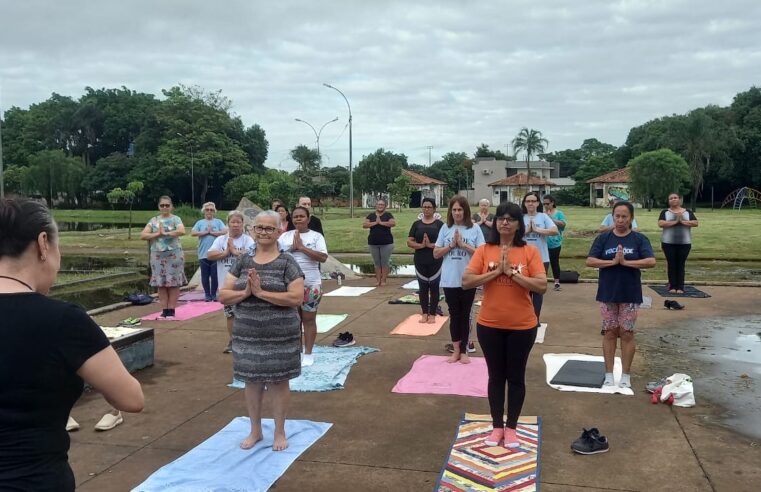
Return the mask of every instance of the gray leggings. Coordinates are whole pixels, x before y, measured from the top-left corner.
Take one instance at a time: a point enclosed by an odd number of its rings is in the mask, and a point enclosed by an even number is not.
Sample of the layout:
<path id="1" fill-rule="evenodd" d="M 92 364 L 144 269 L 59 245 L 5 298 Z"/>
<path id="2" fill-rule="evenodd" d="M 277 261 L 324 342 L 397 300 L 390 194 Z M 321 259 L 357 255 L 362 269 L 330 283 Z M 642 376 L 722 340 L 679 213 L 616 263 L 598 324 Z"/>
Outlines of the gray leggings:
<path id="1" fill-rule="evenodd" d="M 381 245 L 369 245 L 369 250 L 373 259 L 374 267 L 388 267 L 390 264 L 390 259 L 394 248 L 394 244 L 392 242 L 391 244 Z"/>

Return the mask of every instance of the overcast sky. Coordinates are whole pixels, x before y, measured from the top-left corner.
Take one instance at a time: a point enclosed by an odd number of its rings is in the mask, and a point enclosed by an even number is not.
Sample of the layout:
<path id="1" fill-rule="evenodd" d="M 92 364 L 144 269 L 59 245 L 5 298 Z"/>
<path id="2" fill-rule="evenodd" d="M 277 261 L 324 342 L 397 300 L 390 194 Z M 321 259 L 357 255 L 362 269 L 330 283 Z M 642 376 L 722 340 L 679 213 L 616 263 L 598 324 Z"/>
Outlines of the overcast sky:
<path id="1" fill-rule="evenodd" d="M 353 116 L 354 163 L 380 147 L 407 155 L 411 163 L 428 164 L 429 145 L 433 162 L 449 151 L 473 153 L 480 142 L 502 150 L 523 126 L 539 129 L 550 142 L 549 151 L 576 147 L 591 136 L 618 146 L 624 142 L 630 128 L 657 117 L 711 104 L 728 105 L 736 93 L 761 84 L 761 4 L 758 0 L 502 1 L 374 1 L 128 0 L 80 1 L 0 0 L 0 105 L 24 107 L 47 98 L 54 92 L 79 98 L 85 87 L 121 87 L 160 95 L 160 90 L 179 83 L 223 90 L 246 125 L 261 124 L 270 144 L 267 166 L 290 170 L 295 167 L 288 151 L 299 144 L 315 146 L 313 130 L 293 118 L 302 118 L 317 128 L 337 116 L 340 120 L 325 127 L 319 142 L 326 166 L 348 164 L 348 107 L 338 93 L 321 85 L 326 81 L 341 90 L 349 100 Z"/>

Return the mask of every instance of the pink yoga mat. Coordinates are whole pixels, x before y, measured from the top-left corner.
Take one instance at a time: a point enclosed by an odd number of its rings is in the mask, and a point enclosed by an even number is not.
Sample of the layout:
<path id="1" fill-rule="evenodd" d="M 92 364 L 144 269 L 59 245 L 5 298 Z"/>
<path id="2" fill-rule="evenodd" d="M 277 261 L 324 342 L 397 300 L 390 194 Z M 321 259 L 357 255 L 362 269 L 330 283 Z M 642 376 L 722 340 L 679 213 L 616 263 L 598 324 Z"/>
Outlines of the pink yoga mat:
<path id="1" fill-rule="evenodd" d="M 224 307 L 220 302 L 191 302 L 186 304 L 178 305 L 175 312 L 174 321 L 182 321 L 187 320 L 212 312 L 220 310 Z M 156 312 L 142 317 L 142 320 L 151 321 L 155 320 L 166 321 L 160 317 L 161 312 Z"/>
<path id="2" fill-rule="evenodd" d="M 418 322 L 422 316 L 418 313 L 407 318 L 396 326 L 390 333 L 396 335 L 426 336 L 435 335 L 449 318 L 445 316 L 436 316 L 436 322 L 432 324 Z"/>
<path id="3" fill-rule="evenodd" d="M 391 392 L 397 393 L 418 394 L 440 394 L 481 397 L 486 398 L 488 377 L 486 364 L 484 357 L 470 357 L 471 364 L 447 363 L 448 356 L 422 355 L 415 361 L 411 370 L 397 382 Z"/>
<path id="4" fill-rule="evenodd" d="M 179 298 L 180 301 L 205 301 L 205 293 L 202 291 L 189 291 L 181 294 Z"/>

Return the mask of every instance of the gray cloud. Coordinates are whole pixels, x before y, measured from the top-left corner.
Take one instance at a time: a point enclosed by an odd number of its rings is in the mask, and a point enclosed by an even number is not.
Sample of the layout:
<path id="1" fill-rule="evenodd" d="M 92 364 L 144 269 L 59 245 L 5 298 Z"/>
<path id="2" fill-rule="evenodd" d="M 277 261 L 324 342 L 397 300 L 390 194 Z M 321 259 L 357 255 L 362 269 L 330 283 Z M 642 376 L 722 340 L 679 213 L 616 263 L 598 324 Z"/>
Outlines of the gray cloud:
<path id="1" fill-rule="evenodd" d="M 3 107 L 28 105 L 46 99 L 52 91 L 78 97 L 85 86 L 129 88 L 154 93 L 181 82 L 221 90 L 234 101 L 234 110 L 249 125 L 258 123 L 266 130 L 270 145 L 269 167 L 294 168 L 287 152 L 298 144 L 314 145 L 312 131 L 293 119 L 304 118 L 317 128 L 337 115 L 341 120 L 326 127 L 319 143 L 329 166 L 348 163 L 347 111 L 342 97 L 320 84 L 328 81 L 348 95 L 354 117 L 354 162 L 380 147 L 407 154 L 413 162 L 428 163 L 427 145 L 433 145 L 433 160 L 450 151 L 472 152 L 481 141 L 501 150 L 523 125 L 540 129 L 550 141 L 550 149 L 574 148 L 590 136 L 614 144 L 622 144 L 629 129 L 650 119 L 710 104 L 728 104 L 736 93 L 758 83 L 761 53 L 757 26 L 761 20 L 761 5 L 751 0 L 727 2 L 691 1 L 501 1 L 483 2 L 439 1 L 334 2 L 166 1 L 49 2 L 2 2 L 0 22 L 0 79 Z"/>

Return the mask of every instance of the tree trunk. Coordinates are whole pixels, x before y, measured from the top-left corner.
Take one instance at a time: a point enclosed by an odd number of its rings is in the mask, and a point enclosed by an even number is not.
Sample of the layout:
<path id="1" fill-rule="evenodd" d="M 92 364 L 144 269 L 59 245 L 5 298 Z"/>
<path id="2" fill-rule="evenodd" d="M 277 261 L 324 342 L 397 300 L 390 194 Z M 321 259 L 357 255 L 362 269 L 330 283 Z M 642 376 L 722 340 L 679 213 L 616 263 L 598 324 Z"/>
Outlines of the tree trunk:
<path id="1" fill-rule="evenodd" d="M 134 203 L 130 202 L 129 216 L 128 233 L 128 240 L 131 240 L 131 235 L 132 217 L 132 212 L 133 204 Z"/>

